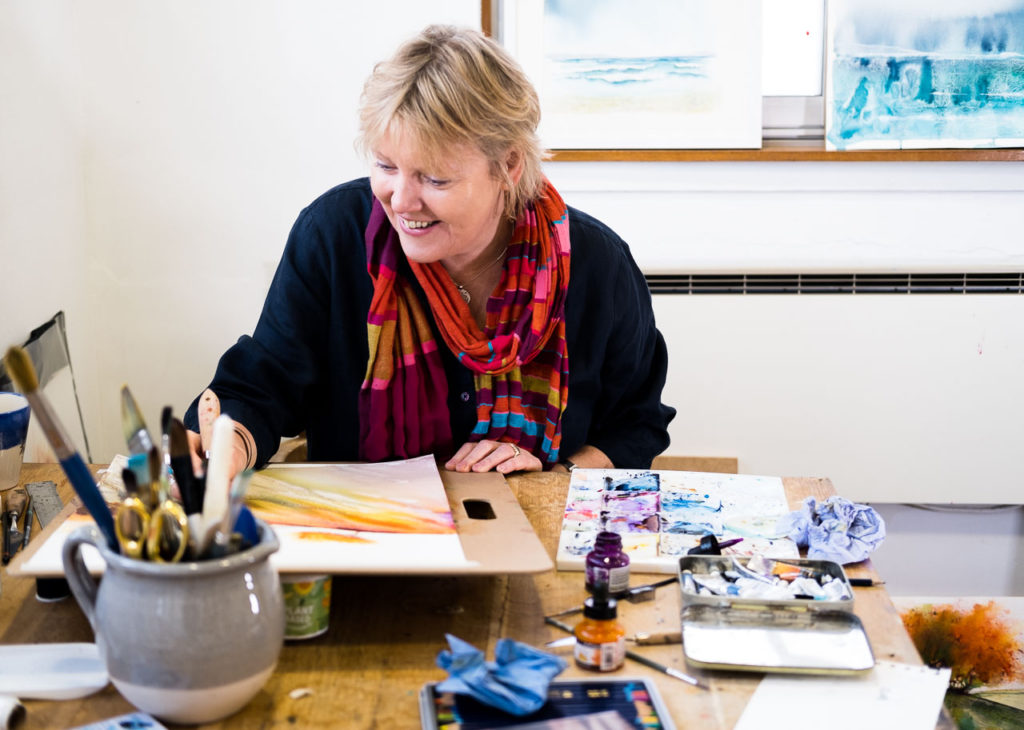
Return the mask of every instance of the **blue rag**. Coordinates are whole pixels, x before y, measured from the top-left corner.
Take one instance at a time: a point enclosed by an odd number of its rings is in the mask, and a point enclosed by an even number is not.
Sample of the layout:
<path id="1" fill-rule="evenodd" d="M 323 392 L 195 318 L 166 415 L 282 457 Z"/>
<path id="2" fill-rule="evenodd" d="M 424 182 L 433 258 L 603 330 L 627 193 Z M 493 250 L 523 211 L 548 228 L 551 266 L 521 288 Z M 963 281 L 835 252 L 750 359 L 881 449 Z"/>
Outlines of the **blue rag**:
<path id="1" fill-rule="evenodd" d="M 800 546 L 808 548 L 807 557 L 811 559 L 828 560 L 844 564 L 862 561 L 884 540 L 886 533 L 884 520 L 874 509 L 866 505 L 856 504 L 845 498 L 833 496 L 818 504 L 813 496 L 806 498 L 801 509 L 790 513 L 780 518 L 777 524 L 777 532 L 786 534 Z"/>
<path id="2" fill-rule="evenodd" d="M 527 715 L 539 709 L 547 700 L 548 687 L 552 679 L 567 667 L 567 662 L 560 657 L 546 653 L 528 645 L 509 639 L 499 639 L 495 647 L 495 662 L 486 662 L 483 653 L 472 645 L 450 634 L 446 634 L 450 649 L 440 651 L 436 665 L 449 672 L 449 677 L 437 685 L 438 691 L 469 695 L 480 702 L 518 716 Z"/>

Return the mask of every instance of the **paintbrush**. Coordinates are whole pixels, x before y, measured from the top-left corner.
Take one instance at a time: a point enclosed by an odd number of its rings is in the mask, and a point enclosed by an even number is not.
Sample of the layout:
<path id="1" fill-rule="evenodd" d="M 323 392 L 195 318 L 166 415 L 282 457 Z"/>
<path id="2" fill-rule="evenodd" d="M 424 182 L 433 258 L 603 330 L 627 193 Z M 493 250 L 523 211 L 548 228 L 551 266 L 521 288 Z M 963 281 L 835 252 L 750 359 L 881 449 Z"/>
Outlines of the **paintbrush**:
<path id="1" fill-rule="evenodd" d="M 169 485 L 163 459 L 161 457 L 161 450 L 154 444 L 147 454 L 148 473 L 150 482 L 148 494 L 146 495 L 147 505 L 151 511 L 155 509 L 163 499 L 163 495 L 168 493 Z"/>
<path id="2" fill-rule="evenodd" d="M 121 406 L 122 426 L 125 438 L 131 454 L 148 453 L 154 445 L 136 402 L 127 385 L 123 385 L 121 392 Z"/>
<path id="3" fill-rule="evenodd" d="M 38 390 L 38 378 L 28 354 L 22 347 L 12 346 L 7 351 L 4 358 L 6 368 L 17 387 L 26 397 L 41 429 L 45 435 L 73 488 L 96 523 L 107 541 L 109 548 L 116 553 L 120 552 L 111 513 L 92 475 L 66 435 L 65 431 L 44 394 Z"/>
<path id="4" fill-rule="evenodd" d="M 200 553 L 205 552 L 223 522 L 230 508 L 231 473 L 234 435 L 234 422 L 228 415 L 220 415 L 213 421 L 210 448 L 210 455 L 205 477 L 205 486 L 202 511 L 203 534 L 199 542 Z"/>
<path id="5" fill-rule="evenodd" d="M 28 547 L 34 519 L 34 509 L 33 500 L 30 494 L 28 498 L 25 514 L 25 522 L 21 547 L 24 549 Z"/>
<path id="6" fill-rule="evenodd" d="M 694 677 L 676 669 L 655 661 L 644 655 L 627 649 L 624 653 L 626 657 L 636 662 L 701 689 L 709 689 L 708 685 Z M 550 616 L 543 618 L 546 623 L 571 634 L 575 633 L 574 628 Z"/>
<path id="7" fill-rule="evenodd" d="M 163 463 L 163 472 L 173 495 L 175 491 L 180 495 L 180 489 L 177 484 L 170 462 L 170 431 L 173 412 L 171 406 L 165 406 L 161 412 L 161 456 Z"/>
<path id="8" fill-rule="evenodd" d="M 228 500 L 228 507 L 219 526 L 214 534 L 212 552 L 212 557 L 222 557 L 231 552 L 232 539 L 237 521 L 244 503 L 244 496 L 253 472 L 249 469 L 235 476 L 231 484 Z"/>
<path id="9" fill-rule="evenodd" d="M 170 467 L 176 481 L 184 510 L 188 516 L 202 511 L 203 487 L 202 478 L 196 476 L 193 467 L 186 429 L 183 423 L 178 418 L 172 418 L 170 426 L 169 451 L 170 457 Z"/>

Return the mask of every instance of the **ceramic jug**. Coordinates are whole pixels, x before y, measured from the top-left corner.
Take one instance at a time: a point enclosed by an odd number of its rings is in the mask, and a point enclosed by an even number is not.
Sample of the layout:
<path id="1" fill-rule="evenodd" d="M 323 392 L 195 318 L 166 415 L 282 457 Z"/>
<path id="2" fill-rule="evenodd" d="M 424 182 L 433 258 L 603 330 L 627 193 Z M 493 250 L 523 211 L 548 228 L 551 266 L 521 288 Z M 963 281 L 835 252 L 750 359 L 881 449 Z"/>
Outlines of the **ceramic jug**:
<path id="1" fill-rule="evenodd" d="M 277 538 L 267 524 L 257 521 L 261 541 L 256 546 L 220 559 L 178 563 L 160 563 L 130 558 L 111 551 L 96 526 L 83 526 L 70 534 L 63 548 L 63 566 L 73 594 L 90 622 L 113 684 L 136 708 L 169 722 L 190 724 L 214 721 L 238 711 L 258 693 L 274 669 L 283 643 L 284 611 L 279 577 L 267 558 L 280 547 Z M 96 546 L 106 565 L 101 582 L 88 572 L 81 552 L 85 546 Z"/>

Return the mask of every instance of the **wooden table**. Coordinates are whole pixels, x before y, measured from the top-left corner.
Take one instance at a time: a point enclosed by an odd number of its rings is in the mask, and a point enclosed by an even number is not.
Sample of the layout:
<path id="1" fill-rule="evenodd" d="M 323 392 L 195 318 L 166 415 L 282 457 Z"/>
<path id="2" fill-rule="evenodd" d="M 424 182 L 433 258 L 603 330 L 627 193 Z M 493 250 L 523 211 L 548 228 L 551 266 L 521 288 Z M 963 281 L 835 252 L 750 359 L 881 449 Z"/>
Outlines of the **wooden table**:
<path id="1" fill-rule="evenodd" d="M 425 682 L 442 680 L 447 675 L 434 664 L 438 652 L 446 647 L 445 633 L 453 634 L 484 650 L 490 659 L 497 639 L 507 637 L 538 646 L 563 634 L 543 623 L 544 616 L 581 603 L 585 595 L 582 573 L 550 571 L 534 575 L 479 577 L 383 577 L 335 576 L 329 632 L 315 639 L 286 643 L 274 674 L 260 693 L 239 713 L 208 728 L 419 728 L 418 693 Z M 678 728 L 733 728 L 762 675 L 688 670 L 679 644 L 637 648 L 655 660 L 701 677 L 712 689 L 700 690 L 628 660 L 621 674 L 650 677 L 657 683 Z M 72 597 L 49 605 L 34 599 L 35 579 L 9 576 L 4 571 L 0 602 L 0 643 L 93 642 L 92 630 Z M 855 588 L 855 609 L 866 628 L 876 659 L 916 664 L 922 663 L 885 589 L 877 587 Z M 533 474 L 510 477 L 508 482 L 545 547 L 554 558 L 569 479 L 563 474 Z M 133 707 L 111 686 L 81 701 L 24 701 L 29 713 L 25 728 L 68 728 L 131 712 Z M 630 632 L 679 628 L 679 589 L 669 586 L 657 590 L 657 600 L 644 603 L 621 602 L 620 619 Z M 835 493 L 828 479 L 790 478 L 783 480 L 793 509 L 808 495 L 823 498 Z M 72 495 L 59 466 L 27 464 L 22 469 L 22 483 L 45 480 L 55 481 L 65 501 Z M 878 578 L 868 561 L 848 568 L 849 576 Z M 594 676 L 572 665 L 562 676 Z M 634 576 L 633 584 L 652 581 L 658 576 Z M 306 688 L 306 696 L 293 698 L 290 692 Z M 557 649 L 571 662 L 571 649 Z"/>

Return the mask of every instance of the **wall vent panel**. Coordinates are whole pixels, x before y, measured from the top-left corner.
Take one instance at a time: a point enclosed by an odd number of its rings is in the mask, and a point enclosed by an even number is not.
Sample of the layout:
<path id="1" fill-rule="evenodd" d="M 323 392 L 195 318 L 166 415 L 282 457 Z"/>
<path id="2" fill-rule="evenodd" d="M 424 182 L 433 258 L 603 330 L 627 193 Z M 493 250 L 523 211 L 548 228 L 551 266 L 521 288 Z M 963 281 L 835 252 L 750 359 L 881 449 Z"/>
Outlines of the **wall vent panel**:
<path id="1" fill-rule="evenodd" d="M 787 274 L 649 274 L 645 277 L 653 294 L 876 294 L 1021 294 L 1024 273 L 883 273 Z"/>

